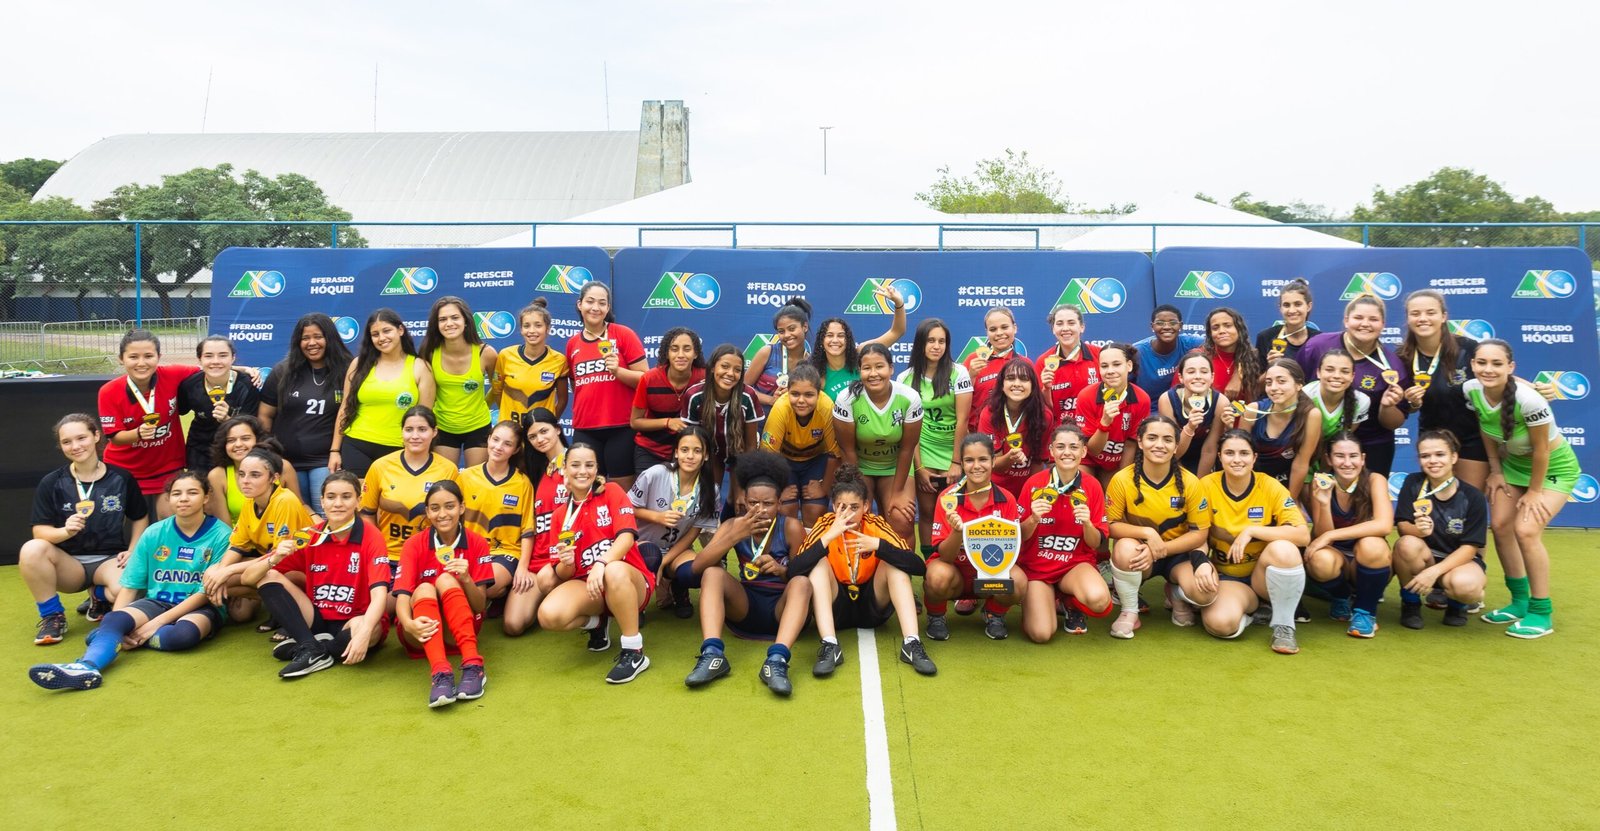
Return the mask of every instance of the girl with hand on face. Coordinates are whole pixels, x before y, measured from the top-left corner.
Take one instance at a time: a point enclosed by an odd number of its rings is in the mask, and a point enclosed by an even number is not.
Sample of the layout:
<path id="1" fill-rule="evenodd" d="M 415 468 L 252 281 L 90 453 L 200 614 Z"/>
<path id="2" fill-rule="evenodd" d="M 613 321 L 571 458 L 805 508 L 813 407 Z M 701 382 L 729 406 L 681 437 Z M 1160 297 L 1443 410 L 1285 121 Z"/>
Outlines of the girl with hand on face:
<path id="1" fill-rule="evenodd" d="M 1319 583 L 1332 599 L 1329 615 L 1333 620 L 1349 620 L 1348 635 L 1370 639 L 1377 632 L 1376 607 L 1391 577 L 1391 554 L 1386 536 L 1395 526 L 1386 477 L 1366 471 L 1359 441 L 1350 433 L 1338 433 L 1327 442 L 1323 461 L 1329 472 L 1320 474 L 1310 492 L 1316 533 L 1303 557 L 1309 579 Z"/>
<path id="2" fill-rule="evenodd" d="M 363 516 L 374 521 L 385 539 L 392 563 L 398 564 L 406 541 L 424 527 L 426 497 L 430 490 L 441 482 L 458 480 L 458 467 L 431 450 L 437 430 L 434 413 L 425 406 L 414 406 L 405 413 L 402 420 L 402 448 L 373 462 L 365 478 L 361 507 Z"/>
<path id="3" fill-rule="evenodd" d="M 202 371 L 186 378 L 178 384 L 178 416 L 194 413 L 187 430 L 186 468 L 198 471 L 207 470 L 211 462 L 212 442 L 221 423 L 236 415 L 258 415 L 262 396 L 253 382 L 254 371 L 248 375 L 233 367 L 236 355 L 234 344 L 226 337 L 212 335 L 202 340 L 196 347 L 196 354 Z"/>
<path id="4" fill-rule="evenodd" d="M 1177 450 L 1179 466 L 1197 476 L 1205 476 L 1213 470 L 1216 462 L 1216 445 L 1222 430 L 1218 421 L 1219 414 L 1230 409 L 1232 405 L 1228 398 L 1213 389 L 1213 379 L 1210 361 L 1200 352 L 1191 352 L 1182 358 L 1177 367 L 1177 385 L 1164 393 L 1156 400 L 1157 412 L 1179 424 Z"/>
<path id="5" fill-rule="evenodd" d="M 1311 401 L 1303 392 L 1303 379 L 1298 363 L 1285 359 L 1278 359 L 1262 375 L 1263 398 L 1251 405 L 1236 407 L 1221 416 L 1225 429 L 1236 427 L 1249 431 L 1256 454 L 1256 470 L 1274 478 L 1298 499 L 1321 440 L 1320 419 Z"/>
<path id="6" fill-rule="evenodd" d="M 917 530 L 924 558 L 932 552 L 931 525 L 937 495 L 961 476 L 960 466 L 954 452 L 966 434 L 969 415 L 974 404 L 971 378 L 966 368 L 956 363 L 951 353 L 952 337 L 949 327 L 940 319 L 930 318 L 919 325 L 915 334 L 910 365 L 897 379 L 899 383 L 916 391 L 922 399 L 924 413 L 914 460 L 917 507 Z"/>
<path id="7" fill-rule="evenodd" d="M 573 440 L 594 446 L 600 454 L 600 472 L 624 490 L 631 485 L 634 475 L 634 434 L 629 425 L 631 408 L 637 386 L 648 368 L 642 343 L 634 330 L 615 322 L 611 290 L 604 282 L 592 281 L 583 285 L 578 296 L 577 308 L 583 323 L 583 330 L 566 342 L 566 358 L 571 369 Z"/>
<path id="8" fill-rule="evenodd" d="M 298 491 L 313 513 L 320 514 L 321 483 L 328 476 L 329 450 L 332 445 L 343 395 L 343 383 L 353 358 L 338 334 L 334 321 L 325 314 L 311 312 L 296 322 L 286 357 L 274 366 L 261 392 L 260 418 L 265 431 L 277 430 L 285 459 L 296 471 Z M 210 465 L 215 466 L 214 447 Z"/>
<path id="9" fill-rule="evenodd" d="M 777 398 L 763 425 L 760 442 L 761 448 L 779 453 L 788 461 L 790 476 L 781 499 L 784 513 L 799 517 L 807 524 L 814 523 L 826 510 L 828 489 L 839 466 L 841 453 L 836 437 L 832 415 L 833 402 L 821 390 L 821 378 L 808 363 L 794 369 L 785 393 Z"/>
<path id="10" fill-rule="evenodd" d="M 706 463 L 710 441 L 707 434 L 698 427 L 689 427 L 676 438 L 673 461 L 652 467 L 637 478 L 628 495 L 635 510 L 639 554 L 649 570 L 670 582 L 671 591 L 663 599 L 662 608 L 672 608 L 679 619 L 687 619 L 694 616 L 688 590 L 700 587 L 693 548 L 696 541 L 717 530 L 719 509 L 716 484 L 709 474 Z"/>
<path id="11" fill-rule="evenodd" d="M 515 349 L 507 349 L 498 353 L 489 398 L 490 405 L 499 407 L 499 419 L 526 427 L 531 420 L 529 413 L 541 409 L 558 416 L 565 411 L 569 392 L 567 380 L 569 369 L 565 355 L 551 347 L 548 342 L 552 321 L 545 298 L 537 297 L 520 311 L 518 317 L 523 343 Z"/>
<path id="12" fill-rule="evenodd" d="M 756 390 L 759 403 L 764 407 L 772 407 L 775 401 L 787 388 L 795 369 L 810 362 L 809 338 L 812 307 L 803 297 L 795 296 L 790 298 L 773 317 L 773 324 L 776 334 L 768 344 L 759 348 L 745 371 L 744 383 Z"/>
<path id="13" fill-rule="evenodd" d="M 1382 301 L 1369 293 L 1354 298 L 1345 308 L 1342 331 L 1319 334 L 1307 341 L 1295 358 L 1308 376 L 1317 374 L 1325 353 L 1340 348 L 1349 355 L 1354 363 L 1352 386 L 1359 392 L 1366 394 L 1377 408 L 1376 415 L 1357 425 L 1354 432 L 1361 441 L 1369 470 L 1387 476 L 1391 470 L 1395 451 L 1395 430 L 1402 426 L 1411 408 L 1402 392 L 1413 385 L 1410 370 L 1391 349 L 1379 341 L 1384 328 L 1386 311 Z"/>
<path id="14" fill-rule="evenodd" d="M 690 388 L 706 379 L 706 365 L 699 337 L 690 328 L 676 327 L 662 335 L 655 367 L 645 372 L 635 390 L 629 424 L 637 434 L 633 454 L 635 471 L 639 474 L 672 458 L 676 437 L 685 430 L 686 424 L 682 416 Z"/>
<path id="15" fill-rule="evenodd" d="M 823 320 L 817 332 L 810 360 L 824 380 L 823 392 L 836 402 L 841 393 L 852 383 L 860 378 L 859 357 L 862 349 L 875 344 L 888 348 L 897 342 L 907 329 L 905 301 L 895 288 L 887 287 L 876 293 L 893 306 L 893 316 L 890 328 L 877 337 L 858 344 L 850 326 L 843 318 L 834 317 Z"/>
<path id="16" fill-rule="evenodd" d="M 724 343 L 711 353 L 706 379 L 690 387 L 685 397 L 682 418 L 683 424 L 704 429 L 711 439 L 709 454 L 711 482 L 720 484 L 736 456 L 757 446 L 759 430 L 764 421 L 764 412 L 758 403 L 755 391 L 743 383 L 744 359 L 735 345 Z M 738 513 L 741 495 L 736 481 L 730 481 L 728 502 Z"/>
<path id="17" fill-rule="evenodd" d="M 983 402 L 988 400 L 1004 366 L 1016 353 L 1016 337 L 1017 327 L 1014 313 L 1006 306 L 991 306 L 984 315 L 985 343 L 970 354 L 963 364 L 972 379 L 973 389 L 973 402 Z M 978 428 L 978 419 L 983 407 L 975 405 L 968 414 L 967 432 L 975 432 Z"/>
<path id="18" fill-rule="evenodd" d="M 935 551 L 927 558 L 924 596 L 929 619 L 928 634 L 932 640 L 947 640 L 950 634 L 945 613 L 949 600 L 978 600 L 975 590 L 977 572 L 967 555 L 963 531 L 965 524 L 985 517 L 994 516 L 1017 523 L 1022 540 L 1028 540 L 1038 520 L 1016 496 L 992 481 L 992 471 L 996 461 L 996 452 L 991 437 L 978 431 L 965 437 L 959 449 L 963 478 L 942 491 L 938 499 L 939 512 L 933 522 L 932 535 Z M 1020 565 L 1013 565 L 1008 576 L 1014 583 L 1012 595 L 985 597 L 983 604 L 985 635 L 991 639 L 1004 639 L 1009 635 L 1004 619 L 1008 610 L 1027 596 L 1028 577 Z"/>
<path id="19" fill-rule="evenodd" d="M 1050 440 L 1052 467 L 1033 476 L 1020 491 L 1036 528 L 1024 543 L 1018 566 L 1027 577 L 1022 599 L 1024 634 L 1034 643 L 1046 643 L 1056 631 L 1056 605 L 1058 597 L 1068 605 L 1064 629 L 1069 635 L 1086 633 L 1085 611 L 1099 618 L 1109 612 L 1112 600 L 1098 566 L 1107 542 L 1106 499 L 1097 480 L 1083 473 L 1080 464 L 1088 449 L 1081 429 L 1071 423 L 1055 427 Z M 1137 598 L 1132 607 L 1124 606 L 1123 616 L 1131 615 L 1137 620 Z"/>
<path id="20" fill-rule="evenodd" d="M 402 319 L 393 309 L 381 308 L 370 314 L 363 329 L 364 335 L 357 357 L 346 374 L 338 418 L 340 433 L 335 435 L 329 453 L 329 471 L 348 469 L 363 478 L 376 460 L 399 450 L 402 443 L 402 420 L 406 412 L 415 406 L 432 407 L 436 393 L 433 375 L 427 363 L 416 359 L 416 349 Z"/>
<path id="21" fill-rule="evenodd" d="M 1438 588 L 1447 596 L 1442 624 L 1457 627 L 1466 625 L 1470 608 L 1483 602 L 1487 568 L 1483 556 L 1489 522 L 1488 502 L 1481 491 L 1459 478 L 1454 468 L 1459 461 L 1457 438 L 1451 432 L 1440 430 L 1421 432 L 1416 443 L 1420 472 L 1409 474 L 1401 485 L 1395 514 L 1398 536 L 1392 554 L 1394 569 L 1401 586 L 1400 624 L 1409 629 L 1423 629 L 1422 600 Z"/>
<path id="22" fill-rule="evenodd" d="M 98 392 L 100 423 L 108 441 L 104 454 L 106 463 L 126 470 L 134 476 L 148 504 L 148 514 L 157 519 L 167 515 L 164 486 L 168 478 L 184 466 L 186 459 L 185 440 L 177 406 L 180 382 L 200 371 L 192 366 L 160 365 L 160 344 L 156 336 L 145 330 L 133 329 L 123 335 L 117 352 L 126 376 L 106 382 Z"/>
<path id="23" fill-rule="evenodd" d="M 140 538 L 119 578 L 121 587 L 115 605 L 86 640 L 86 651 L 78 661 L 66 664 L 41 664 L 29 668 L 29 680 L 46 689 L 90 690 L 101 685 L 103 672 L 120 653 L 147 645 L 158 651 L 180 651 L 193 648 L 219 630 L 223 618 L 200 589 L 202 572 L 227 551 L 229 528 L 204 512 L 207 484 L 197 472 L 187 469 L 174 476 L 167 486 L 167 496 L 175 515 L 154 523 Z"/>
<path id="24" fill-rule="evenodd" d="M 213 439 L 210 464 L 207 475 L 208 487 L 207 513 L 230 526 L 236 523 L 248 500 L 238 488 L 237 477 L 237 464 L 259 444 L 281 454 L 282 447 L 275 437 L 266 432 L 259 419 L 253 416 L 242 415 L 230 418 L 223 423 Z M 303 495 L 299 488 L 299 478 L 293 466 L 285 459 L 279 474 L 284 486 L 305 502 Z"/>
<path id="25" fill-rule="evenodd" d="M 1025 359 L 1014 357 L 1002 370 L 999 380 L 982 406 L 978 432 L 989 435 L 998 453 L 991 477 L 1009 493 L 1020 494 L 1029 478 L 1049 463 L 1049 436 L 1054 426 L 1052 412 L 1031 367 Z"/>
<path id="26" fill-rule="evenodd" d="M 1259 332 L 1255 342 L 1255 348 L 1263 367 L 1281 358 L 1295 359 L 1298 352 L 1310 337 L 1320 334 L 1320 330 L 1308 320 L 1312 309 L 1311 289 L 1308 282 L 1301 278 L 1296 278 L 1280 289 L 1278 307 L 1282 321 Z"/>
<path id="27" fill-rule="evenodd" d="M 1489 470 L 1487 451 L 1477 428 L 1477 418 L 1462 389 L 1471 374 L 1470 369 L 1478 342 L 1466 336 L 1451 333 L 1444 295 L 1436 290 L 1424 289 L 1410 293 L 1405 299 L 1406 335 L 1397 353 L 1400 364 L 1410 369 L 1411 384 L 1404 391 L 1405 404 L 1418 414 L 1418 431 L 1446 430 L 1458 437 L 1460 448 L 1454 474 L 1481 492 L 1485 486 Z"/>
<path id="28" fill-rule="evenodd" d="M 202 584 L 205 592 L 216 606 L 226 606 L 228 620 L 244 623 L 253 617 L 259 605 L 259 598 L 255 589 L 243 583 L 242 576 L 251 560 L 271 554 L 285 539 L 293 543 L 297 534 L 312 527 L 311 516 L 297 496 L 282 484 L 283 459 L 271 450 L 257 445 L 237 464 L 237 486 L 247 501 L 232 531 L 228 550 L 220 560 L 205 570 Z M 261 626 L 258 631 L 273 631 L 278 627 L 271 621 Z"/>
<path id="29" fill-rule="evenodd" d="M 487 439 L 487 458 L 483 464 L 460 470 L 456 480 L 461 487 L 464 506 L 463 520 L 468 530 L 488 540 L 493 581 L 486 591 L 488 601 L 504 600 L 502 627 L 507 636 L 519 636 L 532 625 L 539 600 L 554 584 L 553 576 L 541 587 L 539 571 L 531 568 L 532 559 L 535 500 L 533 486 L 521 470 L 523 434 L 518 424 L 501 420 L 490 430 Z"/>
<path id="30" fill-rule="evenodd" d="M 1138 369 L 1134 349 L 1126 344 L 1112 343 L 1102 347 L 1100 355 L 1101 383 L 1080 392 L 1074 415 L 1078 425 L 1088 438 L 1088 455 L 1083 461 L 1104 487 L 1116 472 L 1131 462 L 1132 453 L 1129 447 L 1136 426 L 1150 414 L 1152 404 L 1146 393 L 1131 382 Z"/>
<path id="31" fill-rule="evenodd" d="M 1051 310 L 1048 321 L 1056 342 L 1050 350 L 1040 355 L 1033 363 L 1041 385 L 1047 394 L 1053 423 L 1062 423 L 1073 418 L 1078 395 L 1085 389 L 1099 383 L 1099 348 L 1082 340 L 1085 328 L 1082 312 L 1075 306 L 1061 303 Z"/>
<path id="32" fill-rule="evenodd" d="M 1259 379 L 1263 366 L 1258 355 L 1248 344 L 1249 334 L 1242 315 L 1234 309 L 1223 307 L 1214 310 L 1207 315 L 1205 342 L 1200 351 L 1211 360 L 1215 387 L 1232 401 L 1253 401 L 1260 393 Z"/>
<path id="33" fill-rule="evenodd" d="M 123 566 L 148 523 L 148 505 L 132 473 L 101 461 L 99 451 L 104 435 L 94 416 L 76 412 L 60 419 L 53 430 L 58 445 L 69 464 L 45 475 L 36 490 L 31 516 L 32 536 L 19 551 L 19 572 L 36 604 L 39 616 L 35 645 L 59 644 L 67 630 L 67 619 L 58 591 L 90 591 L 87 620 L 97 622 L 112 609 Z"/>
<path id="34" fill-rule="evenodd" d="M 835 433 L 846 465 L 858 466 L 881 513 L 902 538 L 908 537 L 915 520 L 915 497 L 909 484 L 910 468 L 919 442 L 923 412 L 921 398 L 913 389 L 892 380 L 892 359 L 887 347 L 873 343 L 861 351 L 861 379 L 852 383 L 835 401 L 833 413 Z"/>
<path id="35" fill-rule="evenodd" d="M 461 520 L 463 513 L 462 493 L 455 481 L 438 482 L 427 494 L 426 509 L 427 529 L 406 541 L 394 583 L 398 638 L 412 656 L 421 651 L 430 665 L 429 708 L 436 708 L 462 700 L 480 699 L 486 687 L 485 662 L 478 649 L 478 636 L 487 602 L 485 589 L 493 580 L 488 541 L 466 529 Z M 448 642 L 454 642 L 462 663 L 459 684 L 448 659 Z"/>
<path id="36" fill-rule="evenodd" d="M 446 296 L 435 302 L 431 308 L 419 357 L 428 364 L 435 383 L 436 397 L 433 407 L 440 424 L 434 450 L 448 461 L 460 463 L 465 456 L 465 466 L 481 465 L 487 455 L 485 447 L 491 418 L 486 398 L 492 386 L 497 362 L 497 350 L 482 343 L 470 307 L 460 297 Z"/>

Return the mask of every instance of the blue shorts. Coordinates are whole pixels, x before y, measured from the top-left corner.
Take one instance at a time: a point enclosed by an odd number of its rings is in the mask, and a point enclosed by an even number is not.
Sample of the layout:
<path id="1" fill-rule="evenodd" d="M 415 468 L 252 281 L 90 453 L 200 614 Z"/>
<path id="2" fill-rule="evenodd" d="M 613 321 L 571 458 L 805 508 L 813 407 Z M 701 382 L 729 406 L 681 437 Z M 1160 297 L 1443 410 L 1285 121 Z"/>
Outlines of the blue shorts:
<path id="1" fill-rule="evenodd" d="M 829 456 L 825 453 L 807 461 L 801 462 L 790 460 L 788 462 L 793 482 L 797 489 L 803 488 L 806 483 L 812 481 L 821 481 L 825 478 Z M 813 505 L 828 505 L 826 496 L 818 498 L 801 500 L 804 504 Z"/>
<path id="2" fill-rule="evenodd" d="M 773 587 L 744 584 L 743 586 L 747 600 L 748 610 L 744 618 L 736 622 L 728 619 L 727 625 L 737 636 L 748 638 L 770 640 L 776 636 L 778 623 L 776 606 L 784 591 Z"/>
<path id="3" fill-rule="evenodd" d="M 177 604 L 146 597 L 132 602 L 126 608 L 135 609 L 144 614 L 149 619 L 153 619 L 174 608 Z M 208 637 L 216 634 L 223 624 L 223 616 L 215 607 L 207 605 L 189 614 L 200 614 L 210 620 L 212 627 Z"/>
<path id="4" fill-rule="evenodd" d="M 1170 583 L 1175 582 L 1171 576 L 1171 571 L 1177 564 L 1190 562 L 1190 552 L 1179 552 L 1152 562 L 1152 577 L 1158 576 Z"/>
<path id="5" fill-rule="evenodd" d="M 1237 576 L 1224 573 L 1219 570 L 1218 575 L 1219 579 L 1223 581 L 1231 581 L 1251 585 L 1252 581 L 1252 576 Z"/>
<path id="6" fill-rule="evenodd" d="M 490 557 L 492 563 L 500 566 L 506 569 L 508 573 L 514 576 L 518 565 L 518 558 L 509 555 L 499 554 L 495 554 Z"/>

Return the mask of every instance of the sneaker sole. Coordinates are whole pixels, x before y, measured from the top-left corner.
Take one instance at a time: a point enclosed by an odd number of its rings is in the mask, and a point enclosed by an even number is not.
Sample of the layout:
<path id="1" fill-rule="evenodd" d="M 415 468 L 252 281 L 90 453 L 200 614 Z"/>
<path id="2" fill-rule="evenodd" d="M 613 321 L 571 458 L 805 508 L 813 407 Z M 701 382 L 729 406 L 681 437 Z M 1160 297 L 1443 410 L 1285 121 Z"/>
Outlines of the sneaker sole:
<path id="1" fill-rule="evenodd" d="M 610 684 L 620 684 L 627 683 L 635 679 L 646 670 L 650 667 L 650 662 L 648 656 L 643 656 L 643 659 L 633 673 L 624 678 L 619 679 L 615 679 L 608 675 L 605 680 Z"/>
<path id="2" fill-rule="evenodd" d="M 45 646 L 57 644 L 63 641 L 65 637 L 41 637 L 34 639 L 33 643 L 38 646 Z"/>
<path id="3" fill-rule="evenodd" d="M 486 691 L 487 683 L 486 675 L 483 680 L 482 685 L 477 693 L 469 695 L 458 690 L 456 696 L 456 700 L 476 700 L 482 697 Z"/>
<path id="4" fill-rule="evenodd" d="M 1271 648 L 1275 653 L 1289 655 L 1296 654 L 1300 651 L 1298 646 L 1296 645 L 1292 647 L 1285 645 L 1273 644 Z"/>
<path id="5" fill-rule="evenodd" d="M 1375 623 L 1372 632 L 1362 632 L 1354 628 L 1347 629 L 1347 635 L 1357 638 L 1366 639 L 1372 639 L 1381 627 Z"/>
<path id="6" fill-rule="evenodd" d="M 303 677 L 330 668 L 334 665 L 335 661 L 333 657 L 325 654 L 321 658 L 315 661 L 304 669 L 300 671 L 292 672 L 279 672 L 281 678 L 287 679 Z"/>
<path id="7" fill-rule="evenodd" d="M 56 678 L 45 678 L 43 674 L 30 671 L 29 678 L 37 685 L 43 688 L 53 690 L 85 690 L 97 688 L 101 685 L 102 679 L 98 676 L 70 676 L 55 672 Z"/>
<path id="8" fill-rule="evenodd" d="M 434 709 L 443 707 L 455 703 L 456 698 L 452 696 L 450 697 L 440 697 L 429 702 L 429 708 Z"/>

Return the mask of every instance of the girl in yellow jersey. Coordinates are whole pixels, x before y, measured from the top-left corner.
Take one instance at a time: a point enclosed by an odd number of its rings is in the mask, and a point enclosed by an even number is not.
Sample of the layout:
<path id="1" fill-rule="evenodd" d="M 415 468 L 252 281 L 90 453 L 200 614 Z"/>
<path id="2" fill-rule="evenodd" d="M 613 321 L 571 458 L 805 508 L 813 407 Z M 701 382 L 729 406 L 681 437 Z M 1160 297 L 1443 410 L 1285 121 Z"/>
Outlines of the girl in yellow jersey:
<path id="1" fill-rule="evenodd" d="M 1195 625 L 1194 605 L 1207 606 L 1215 599 L 1218 589 L 1218 572 L 1204 551 L 1210 528 L 1202 520 L 1208 506 L 1198 477 L 1177 464 L 1178 424 L 1167 415 L 1155 414 L 1144 419 L 1137 427 L 1133 464 L 1114 474 L 1107 488 L 1107 516 L 1112 537 L 1111 567 L 1113 582 L 1122 610 L 1110 628 L 1112 636 L 1130 639 L 1138 625 L 1138 595 L 1141 582 L 1156 574 L 1166 581 L 1165 591 L 1174 626 L 1185 627 Z"/>
<path id="2" fill-rule="evenodd" d="M 458 467 L 430 450 L 438 428 L 435 415 L 427 406 L 414 406 L 405 412 L 402 422 L 402 449 L 374 461 L 366 477 L 361 502 L 361 513 L 374 521 L 384 538 L 392 565 L 398 565 L 404 544 L 411 535 L 424 526 L 426 519 L 425 503 L 428 492 L 437 481 L 457 481 Z"/>
<path id="3" fill-rule="evenodd" d="M 254 589 L 243 585 L 240 578 L 247 565 L 246 561 L 270 553 L 283 538 L 292 536 L 311 526 L 311 516 L 298 497 L 281 483 L 282 458 L 268 448 L 256 446 L 237 465 L 238 490 L 249 500 L 241 511 L 231 536 L 228 551 L 219 562 L 206 570 L 201 585 L 216 606 L 227 605 L 229 620 L 245 621 L 253 617 L 259 605 L 259 598 Z"/>
<path id="4" fill-rule="evenodd" d="M 428 364 L 436 387 L 436 398 L 433 408 L 439 423 L 439 433 L 435 441 L 435 452 L 451 462 L 460 462 L 464 455 L 467 466 L 482 465 L 487 455 L 486 444 L 491 418 L 486 398 L 495 372 L 497 351 L 481 341 L 470 307 L 460 297 L 446 296 L 433 303 L 420 352 L 421 359 Z"/>
<path id="5" fill-rule="evenodd" d="M 517 424 L 502 420 L 489 431 L 487 439 L 487 458 L 484 463 L 461 470 L 456 481 L 462 489 L 465 508 L 463 522 L 469 530 L 485 538 L 490 546 L 494 582 L 487 590 L 488 600 L 504 599 L 503 630 L 509 636 L 521 635 L 533 623 L 539 600 L 555 583 L 553 568 L 543 575 L 538 570 L 530 571 L 534 521 L 534 492 L 530 479 L 516 467 L 522 459 L 522 431 Z"/>
<path id="6" fill-rule="evenodd" d="M 356 360 L 351 364 L 344 381 L 336 431 L 330 451 L 328 466 L 330 473 L 345 468 L 363 477 L 375 460 L 398 450 L 401 443 L 401 418 L 408 408 L 418 405 L 431 408 L 436 392 L 433 377 L 426 363 L 417 361 L 415 347 L 402 319 L 393 309 L 380 308 L 370 315 L 363 330 L 365 334 Z"/>
<path id="7" fill-rule="evenodd" d="M 1256 456 L 1249 432 L 1232 428 L 1221 437 L 1218 452 L 1221 469 L 1201 481 L 1205 503 L 1198 517 L 1200 526 L 1208 525 L 1210 558 L 1221 578 L 1215 600 L 1201 611 L 1205 629 L 1217 638 L 1236 638 L 1252 621 L 1252 616 L 1262 598 L 1271 601 L 1272 650 L 1285 654 L 1299 652 L 1295 634 L 1295 612 L 1304 589 L 1305 573 L 1299 549 L 1310 542 L 1309 530 L 1297 504 L 1283 485 L 1268 475 L 1254 471 Z"/>
<path id="8" fill-rule="evenodd" d="M 759 447 L 781 454 L 788 462 L 793 483 L 782 494 L 783 512 L 787 515 L 798 515 L 807 526 L 814 524 L 826 510 L 828 492 L 840 462 L 840 449 L 835 436 L 832 416 L 833 402 L 822 390 L 822 376 L 809 364 L 799 364 L 788 374 L 786 392 L 776 398 L 764 424 Z"/>
<path id="9" fill-rule="evenodd" d="M 567 408 L 568 386 L 564 380 L 570 374 L 565 355 L 547 345 L 552 320 L 544 298 L 540 296 L 519 312 L 520 331 L 524 341 L 520 347 L 503 351 L 498 354 L 489 400 L 491 405 L 498 406 L 500 419 L 528 427 L 530 411 L 543 410 L 558 416 Z"/>

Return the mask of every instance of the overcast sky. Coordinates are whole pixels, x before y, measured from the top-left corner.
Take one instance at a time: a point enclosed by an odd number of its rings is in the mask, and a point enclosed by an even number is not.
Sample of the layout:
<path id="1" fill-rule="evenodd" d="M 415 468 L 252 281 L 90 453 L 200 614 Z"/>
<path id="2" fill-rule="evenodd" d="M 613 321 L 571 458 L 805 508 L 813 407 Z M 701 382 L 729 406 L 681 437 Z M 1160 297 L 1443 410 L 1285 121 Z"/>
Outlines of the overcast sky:
<path id="1" fill-rule="evenodd" d="M 5 78 L 0 81 L 0 157 L 69 157 L 100 138 L 117 134 L 199 132 L 212 71 L 208 132 L 369 131 L 373 126 L 373 72 L 378 72 L 377 125 L 381 131 L 599 130 L 607 127 L 603 66 L 609 67 L 610 127 L 635 130 L 641 99 L 683 99 L 691 109 L 691 171 L 697 178 L 758 176 L 767 171 L 820 169 L 822 125 L 830 125 L 829 170 L 863 187 L 906 196 L 926 187 L 942 164 L 966 173 L 977 159 L 1015 147 L 1057 173 L 1071 199 L 1096 205 L 1201 190 L 1222 198 L 1244 190 L 1277 202 L 1301 199 L 1344 211 L 1369 198 L 1374 185 L 1397 188 L 1446 165 L 1470 167 L 1502 182 L 1517 196 L 1542 195 L 1563 210 L 1600 209 L 1597 5 L 1591 2 L 1437 3 L 1018 3 L 730 2 L 726 1 L 525 3 L 320 2 L 262 4 L 8 3 Z"/>

